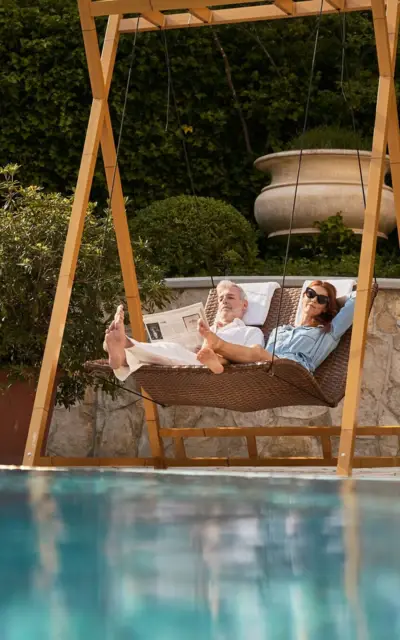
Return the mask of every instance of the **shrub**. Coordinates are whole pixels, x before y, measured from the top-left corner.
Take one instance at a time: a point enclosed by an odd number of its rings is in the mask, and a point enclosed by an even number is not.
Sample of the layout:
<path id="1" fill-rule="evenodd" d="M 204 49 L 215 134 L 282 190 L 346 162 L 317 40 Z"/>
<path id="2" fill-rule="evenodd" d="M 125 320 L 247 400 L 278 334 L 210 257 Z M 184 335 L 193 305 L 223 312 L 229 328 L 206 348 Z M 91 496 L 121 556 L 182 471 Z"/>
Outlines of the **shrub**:
<path id="1" fill-rule="evenodd" d="M 361 237 L 344 225 L 342 217 L 339 213 L 321 222 L 316 222 L 315 226 L 319 229 L 319 234 L 294 237 L 291 245 L 287 267 L 287 275 L 311 276 L 358 276 Z M 379 251 L 376 256 L 375 267 L 375 273 L 377 277 L 400 278 L 400 263 L 397 243 L 382 240 L 378 245 Z M 284 265 L 284 245 L 276 243 L 271 245 L 264 263 L 263 273 L 267 275 L 279 275 L 283 273 Z"/>
<path id="2" fill-rule="evenodd" d="M 132 237 L 139 237 L 148 243 L 152 253 L 152 262 L 157 265 L 170 277 L 217 275 L 223 275 L 229 273 L 237 275 L 243 274 L 256 273 L 260 265 L 258 258 L 257 233 L 246 219 L 232 206 L 216 199 L 182 195 L 155 202 L 148 207 L 139 211 L 130 221 Z"/>
<path id="3" fill-rule="evenodd" d="M 73 199 L 56 193 L 45 193 L 37 186 L 23 187 L 16 178 L 18 165 L 9 165 L 0 169 L 0 365 L 17 376 L 37 375 L 43 354 Z M 105 327 L 117 304 L 124 299 L 122 281 L 112 225 L 106 218 L 95 217 L 95 204 L 89 204 L 73 291 L 59 363 L 62 373 L 57 398 L 60 403 L 69 406 L 82 397 L 85 386 L 93 380 L 83 370 L 84 361 L 101 355 Z M 148 248 L 144 242 L 136 242 L 134 248 L 142 298 L 145 306 L 150 309 L 156 304 L 161 305 L 168 297 L 167 289 L 162 282 L 162 272 L 148 262 Z"/>
<path id="4" fill-rule="evenodd" d="M 363 139 L 358 133 L 351 130 L 342 128 L 335 126 L 321 126 L 310 130 L 292 140 L 289 145 L 289 149 L 350 149 L 371 150 L 372 143 L 370 139 Z"/>

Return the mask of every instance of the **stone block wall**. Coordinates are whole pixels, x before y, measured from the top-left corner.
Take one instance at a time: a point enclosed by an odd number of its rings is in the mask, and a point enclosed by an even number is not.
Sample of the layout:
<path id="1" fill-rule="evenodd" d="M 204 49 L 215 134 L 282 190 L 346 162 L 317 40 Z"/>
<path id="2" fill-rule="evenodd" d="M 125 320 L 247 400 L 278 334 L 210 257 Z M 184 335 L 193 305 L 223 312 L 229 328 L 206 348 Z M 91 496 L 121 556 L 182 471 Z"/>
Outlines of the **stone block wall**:
<path id="1" fill-rule="evenodd" d="M 127 390 L 114 400 L 100 391 L 87 390 L 84 402 L 68 410 L 59 407 L 55 409 L 47 443 L 47 454 L 64 456 L 141 457 L 151 456 L 144 420 L 144 412 L 141 401 L 131 391 L 136 389 L 132 376 L 126 383 Z M 367 346 L 364 366 L 359 416 L 359 424 L 363 426 L 380 425 L 400 425 L 400 291 L 400 290 L 380 289 L 369 320 Z M 171 407 L 159 409 L 160 421 L 162 427 L 252 426 L 321 425 L 340 425 L 343 401 L 336 409 L 321 407 L 289 407 L 243 414 L 221 409 L 193 407 Z M 261 456 L 322 456 L 320 441 L 317 437 L 257 437 L 259 452 Z M 247 447 L 243 438 L 193 438 L 186 441 L 187 456 L 234 456 L 247 457 Z M 400 444 L 398 436 L 357 437 L 356 455 L 400 455 Z M 179 307 L 201 300 L 206 301 L 208 289 L 178 289 L 171 307 Z M 172 442 L 165 441 L 167 455 L 173 457 Z M 337 452 L 338 438 L 333 438 L 333 451 Z"/>

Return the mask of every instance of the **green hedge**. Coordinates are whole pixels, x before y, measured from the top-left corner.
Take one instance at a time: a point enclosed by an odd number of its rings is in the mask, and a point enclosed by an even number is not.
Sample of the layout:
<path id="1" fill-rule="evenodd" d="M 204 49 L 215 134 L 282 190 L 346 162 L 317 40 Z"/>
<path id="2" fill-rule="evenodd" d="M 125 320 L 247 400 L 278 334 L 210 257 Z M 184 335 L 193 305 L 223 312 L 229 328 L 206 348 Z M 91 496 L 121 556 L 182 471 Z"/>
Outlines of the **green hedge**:
<path id="1" fill-rule="evenodd" d="M 135 208 L 142 208 L 159 199 L 191 192 L 182 150 L 181 135 L 185 136 L 198 195 L 223 199 L 251 217 L 255 195 L 266 178 L 253 169 L 254 157 L 283 149 L 301 131 L 315 31 L 315 20 L 305 19 L 214 28 L 228 56 L 233 80 L 250 138 L 252 154 L 247 154 L 240 120 L 226 80 L 223 60 L 209 28 L 167 32 L 174 86 L 182 127 L 180 131 L 172 102 L 166 133 L 167 77 L 163 39 L 160 33 L 139 33 L 137 54 L 133 74 L 120 160 L 125 193 L 131 197 Z M 16 162 L 23 165 L 29 182 L 63 193 L 69 193 L 75 184 L 90 107 L 91 97 L 76 0 L 42 0 L 36 4 L 26 0 L 8 0 L 6 7 L 0 8 L 0 102 L 1 106 L 0 163 Z M 310 110 L 309 126 L 332 124 L 348 127 L 351 121 L 338 87 L 341 66 L 340 33 L 342 16 L 325 16 L 322 21 L 315 80 Z M 376 58 L 370 14 L 346 15 L 348 37 L 347 56 L 351 85 L 349 89 L 361 135 L 370 135 L 373 123 L 377 81 Z M 114 130 L 118 131 L 133 36 L 123 36 L 120 43 L 110 98 Z M 103 198 L 105 191 L 102 165 L 98 162 L 93 198 Z M 99 20 L 100 32 L 106 23 Z"/>

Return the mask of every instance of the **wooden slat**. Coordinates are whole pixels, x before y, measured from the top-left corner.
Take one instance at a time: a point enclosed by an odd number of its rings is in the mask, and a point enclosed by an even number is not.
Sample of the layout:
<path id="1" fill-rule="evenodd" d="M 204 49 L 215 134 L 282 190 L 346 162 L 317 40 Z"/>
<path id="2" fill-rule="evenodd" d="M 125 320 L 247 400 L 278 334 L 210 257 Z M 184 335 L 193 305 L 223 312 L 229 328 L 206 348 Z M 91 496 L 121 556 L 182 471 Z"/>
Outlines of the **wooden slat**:
<path id="1" fill-rule="evenodd" d="M 338 11 L 343 11 L 343 10 L 345 6 L 345 0 L 326 0 L 332 7 Z"/>
<path id="2" fill-rule="evenodd" d="M 163 28 L 165 26 L 167 17 L 162 13 L 159 11 L 151 11 L 143 14 L 143 18 L 147 21 L 159 28 Z"/>
<path id="3" fill-rule="evenodd" d="M 189 9 L 189 13 L 194 16 L 200 20 L 204 23 L 211 23 L 213 20 L 213 13 L 209 8 L 205 7 L 206 8 L 193 8 Z"/>
<path id="4" fill-rule="evenodd" d="M 256 437 L 251 435 L 247 435 L 246 438 L 249 458 L 253 460 L 253 459 L 258 458 L 258 453 L 257 446 Z"/>
<path id="5" fill-rule="evenodd" d="M 321 443 L 323 455 L 324 459 L 331 459 L 332 457 L 332 453 L 331 438 L 330 436 L 324 435 L 325 436 L 321 436 Z"/>
<path id="6" fill-rule="evenodd" d="M 187 437 L 199 438 L 208 437 L 215 437 L 282 436 L 300 436 L 321 437 L 340 436 L 341 427 L 336 426 L 278 426 L 252 427 L 216 427 L 194 428 L 160 428 L 160 437 L 176 438 Z M 357 436 L 377 436 L 400 435 L 400 426 L 366 426 L 364 427 L 357 427 Z"/>
<path id="7" fill-rule="evenodd" d="M 174 439 L 174 445 L 175 455 L 177 459 L 181 458 L 185 458 L 187 457 L 185 447 L 184 441 L 182 437 L 177 437 L 179 438 Z"/>
<path id="8" fill-rule="evenodd" d="M 274 3 L 276 7 L 277 7 L 287 15 L 291 16 L 295 14 L 296 10 L 296 3 L 292 0 L 275 0 Z"/>

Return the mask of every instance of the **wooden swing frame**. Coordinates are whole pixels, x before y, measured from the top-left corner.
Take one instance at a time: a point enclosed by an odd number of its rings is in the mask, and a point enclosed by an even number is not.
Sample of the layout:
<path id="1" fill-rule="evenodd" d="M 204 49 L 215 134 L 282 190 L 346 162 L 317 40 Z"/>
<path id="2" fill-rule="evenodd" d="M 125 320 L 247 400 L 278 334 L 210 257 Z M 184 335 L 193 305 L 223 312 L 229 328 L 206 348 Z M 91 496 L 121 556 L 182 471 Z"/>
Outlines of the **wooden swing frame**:
<path id="1" fill-rule="evenodd" d="M 52 410 L 52 397 L 59 357 L 99 146 L 102 152 L 129 314 L 134 337 L 144 342 L 145 336 L 138 286 L 119 170 L 116 164 L 116 151 L 108 103 L 108 98 L 120 34 L 278 19 L 312 16 L 320 14 L 321 0 L 277 0 L 272 4 L 252 5 L 250 0 L 218 0 L 218 6 L 231 5 L 227 8 L 214 9 L 205 5 L 202 0 L 78 0 L 80 17 L 93 97 L 91 110 L 49 329 L 23 461 L 23 466 L 153 466 L 159 468 L 209 466 L 337 466 L 337 475 L 350 476 L 354 467 L 400 466 L 400 457 L 354 457 L 355 435 L 391 435 L 400 433 L 400 426 L 357 427 L 357 418 L 371 294 L 386 151 L 388 144 L 398 229 L 400 238 L 400 149 L 399 124 L 394 79 L 400 12 L 397 0 L 324 0 L 321 14 L 372 10 L 379 72 L 379 81 L 365 216 L 359 265 L 358 286 L 341 427 L 220 427 L 193 429 L 184 428 L 160 429 L 156 407 L 150 400 L 143 400 L 152 458 L 75 458 L 45 457 L 41 454 L 48 418 Z M 256 436 L 278 436 L 316 436 L 321 438 L 323 457 L 259 458 Z M 249 458 L 187 458 L 185 451 L 184 437 L 246 437 Z M 100 54 L 95 20 L 96 16 L 109 16 L 103 48 Z M 162 437 L 173 437 L 176 458 L 166 458 Z M 340 434 L 339 458 L 332 457 L 331 438 Z M 232 7 L 249 2 L 248 6 Z M 167 13 L 182 9 L 182 13 Z M 123 17 L 133 13 L 137 17 Z"/>

